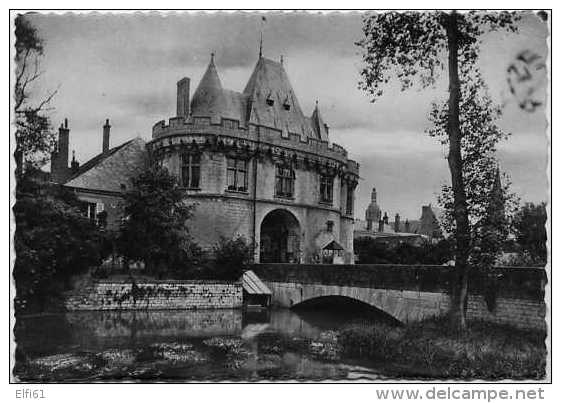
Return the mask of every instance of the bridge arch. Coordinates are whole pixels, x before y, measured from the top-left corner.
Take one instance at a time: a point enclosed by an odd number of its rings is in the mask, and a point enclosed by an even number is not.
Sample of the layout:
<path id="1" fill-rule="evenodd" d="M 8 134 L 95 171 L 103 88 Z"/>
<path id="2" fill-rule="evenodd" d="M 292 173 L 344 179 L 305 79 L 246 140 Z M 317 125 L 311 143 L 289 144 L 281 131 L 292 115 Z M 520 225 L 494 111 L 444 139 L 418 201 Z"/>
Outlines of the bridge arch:
<path id="1" fill-rule="evenodd" d="M 349 296 L 333 295 L 323 296 L 313 297 L 295 304 L 290 308 L 297 312 L 316 311 L 324 310 L 332 314 L 340 316 L 352 312 L 354 319 L 375 319 L 381 322 L 394 325 L 401 324 L 401 321 L 391 315 L 387 312 L 374 305 Z"/>
<path id="2" fill-rule="evenodd" d="M 385 313 L 402 323 L 415 322 L 428 317 L 436 316 L 442 313 L 440 307 L 431 296 L 426 296 L 414 291 L 407 291 L 361 287 L 329 285 L 311 283 L 292 283 L 266 282 L 273 294 L 272 304 L 279 306 L 290 308 L 318 297 L 347 297 L 359 301 Z"/>

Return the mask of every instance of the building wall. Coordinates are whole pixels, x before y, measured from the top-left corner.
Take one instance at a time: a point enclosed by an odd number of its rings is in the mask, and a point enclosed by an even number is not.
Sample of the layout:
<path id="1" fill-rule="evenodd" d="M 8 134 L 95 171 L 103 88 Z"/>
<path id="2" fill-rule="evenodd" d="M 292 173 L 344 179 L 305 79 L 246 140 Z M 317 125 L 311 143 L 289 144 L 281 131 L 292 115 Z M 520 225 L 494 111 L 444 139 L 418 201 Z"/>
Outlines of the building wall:
<path id="1" fill-rule="evenodd" d="M 231 238 L 242 234 L 248 241 L 254 240 L 254 178 L 256 178 L 255 203 L 255 260 L 259 259 L 260 227 L 267 214 L 276 209 L 283 209 L 290 212 L 298 221 L 300 228 L 301 262 L 312 263 L 314 257 L 320 253 L 322 247 L 332 240 L 336 240 L 348 250 L 344 254 L 344 260 L 347 264 L 352 262 L 353 235 L 351 218 L 342 218 L 341 210 L 346 190 L 342 189 L 340 177 L 336 176 L 333 182 L 333 202 L 329 204 L 320 202 L 320 174 L 314 170 L 295 167 L 294 195 L 291 199 L 275 197 L 276 165 L 272 159 L 266 157 L 249 159 L 247 175 L 248 192 L 227 191 L 227 153 L 206 150 L 201 152 L 201 166 L 200 189 L 187 191 L 187 202 L 195 205 L 194 215 L 187 223 L 190 232 L 201 246 L 207 250 L 217 243 L 221 236 Z M 161 160 L 161 164 L 180 179 L 181 173 L 181 157 L 179 152 L 169 152 Z M 328 220 L 333 222 L 333 229 L 331 233 L 325 234 Z M 257 164 L 257 174 L 254 173 L 254 164 Z"/>
<path id="2" fill-rule="evenodd" d="M 124 209 L 123 198 L 117 195 L 105 194 L 74 189 L 75 194 L 80 201 L 97 204 L 102 203 L 104 211 L 107 211 L 107 230 L 118 230 L 124 213 Z"/>
<path id="3" fill-rule="evenodd" d="M 193 309 L 238 308 L 242 306 L 243 293 L 241 283 L 233 283 L 209 281 L 140 281 L 134 284 L 129 281 L 98 281 L 88 286 L 73 291 L 67 298 L 65 302 L 66 309 L 70 311 L 85 310 L 135 310 L 158 309 Z"/>

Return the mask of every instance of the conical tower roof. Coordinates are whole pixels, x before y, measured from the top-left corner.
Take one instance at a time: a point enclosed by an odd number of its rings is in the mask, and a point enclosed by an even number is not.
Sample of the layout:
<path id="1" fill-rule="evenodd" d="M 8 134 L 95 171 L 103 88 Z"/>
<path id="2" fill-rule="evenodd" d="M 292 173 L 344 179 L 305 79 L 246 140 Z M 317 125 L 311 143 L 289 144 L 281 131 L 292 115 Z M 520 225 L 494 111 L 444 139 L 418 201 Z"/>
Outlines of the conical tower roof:
<path id="1" fill-rule="evenodd" d="M 212 120 L 220 119 L 220 113 L 224 108 L 224 93 L 221 81 L 214 63 L 214 54 L 212 54 L 209 64 L 193 96 L 191 104 L 191 110 L 193 116 L 211 117 Z"/>

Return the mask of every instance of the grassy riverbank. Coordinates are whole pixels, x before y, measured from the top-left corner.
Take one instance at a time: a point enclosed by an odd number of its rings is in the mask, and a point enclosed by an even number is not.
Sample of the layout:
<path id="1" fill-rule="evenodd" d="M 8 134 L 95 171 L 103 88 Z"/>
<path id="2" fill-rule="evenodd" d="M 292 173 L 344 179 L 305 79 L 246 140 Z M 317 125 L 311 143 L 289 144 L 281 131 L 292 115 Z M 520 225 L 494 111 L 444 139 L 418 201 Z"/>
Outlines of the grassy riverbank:
<path id="1" fill-rule="evenodd" d="M 542 331 L 525 331 L 506 326 L 481 322 L 470 322 L 468 332 L 460 335 L 448 329 L 447 318 L 435 318 L 415 324 L 398 327 L 380 324 L 372 325 L 349 325 L 339 332 L 338 343 L 342 349 L 342 354 L 347 357 L 385 361 L 395 364 L 395 376 L 442 378 L 481 379 L 544 379 L 547 355 L 545 343 L 546 334 Z"/>

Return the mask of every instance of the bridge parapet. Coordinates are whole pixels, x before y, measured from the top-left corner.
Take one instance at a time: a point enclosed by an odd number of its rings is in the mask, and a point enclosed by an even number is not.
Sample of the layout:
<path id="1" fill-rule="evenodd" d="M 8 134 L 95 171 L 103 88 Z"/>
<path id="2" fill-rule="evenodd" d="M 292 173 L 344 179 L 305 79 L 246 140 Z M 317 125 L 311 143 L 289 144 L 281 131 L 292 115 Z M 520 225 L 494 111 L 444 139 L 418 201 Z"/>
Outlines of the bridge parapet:
<path id="1" fill-rule="evenodd" d="M 284 307 L 291 307 L 315 298 L 335 296 L 351 298 L 368 304 L 386 313 L 400 321 L 406 323 L 444 314 L 450 309 L 451 303 L 450 292 L 455 280 L 454 267 L 419 265 L 415 266 L 399 265 L 307 265 L 285 264 L 256 264 L 251 268 L 269 287 L 273 292 L 272 304 Z M 546 307 L 544 300 L 545 286 L 547 282 L 545 270 L 541 268 L 526 268 L 498 267 L 486 271 L 473 270 L 470 275 L 467 314 L 468 319 L 477 319 L 529 329 L 546 329 Z"/>
<path id="2" fill-rule="evenodd" d="M 331 265 L 279 264 L 258 264 L 253 267 L 254 272 L 265 281 L 280 282 L 292 282 L 302 284 L 317 284 L 378 289 L 421 291 L 450 294 L 454 281 L 455 271 L 453 266 L 427 265 Z M 543 301 L 545 286 L 547 282 L 546 274 L 544 268 L 528 267 L 496 267 L 490 270 L 472 270 L 469 283 L 469 290 L 471 294 L 485 295 L 491 293 L 504 298 L 512 297 L 536 301 Z"/>

